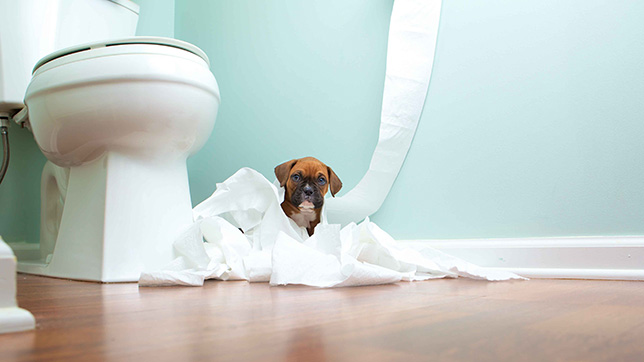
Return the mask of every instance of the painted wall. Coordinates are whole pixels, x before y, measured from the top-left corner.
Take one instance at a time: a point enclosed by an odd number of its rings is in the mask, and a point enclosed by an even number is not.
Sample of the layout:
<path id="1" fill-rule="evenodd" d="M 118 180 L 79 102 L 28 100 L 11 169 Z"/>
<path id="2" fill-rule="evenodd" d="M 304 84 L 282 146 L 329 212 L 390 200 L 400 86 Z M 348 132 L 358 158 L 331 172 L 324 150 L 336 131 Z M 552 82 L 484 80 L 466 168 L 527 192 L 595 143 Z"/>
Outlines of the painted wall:
<path id="1" fill-rule="evenodd" d="M 389 198 L 372 220 L 400 239 L 644 234 L 644 145 L 639 139 L 644 132 L 644 74 L 638 61 L 644 57 L 644 3 L 624 0 L 613 2 L 593 0 L 476 2 L 453 0 L 444 2 L 434 71 L 425 109 L 410 153 Z M 142 7 L 139 35 L 172 36 L 197 44 L 208 53 L 222 92 L 222 104 L 213 135 L 202 151 L 188 161 L 194 205 L 208 196 L 218 183 L 245 165 L 256 169 L 271 179 L 274 165 L 294 157 L 314 155 L 331 165 L 344 181 L 346 191 L 355 185 L 365 172 L 377 139 L 391 0 L 334 0 L 313 2 L 301 0 L 137 0 Z M 38 241 L 40 172 L 44 161 L 28 132 L 12 127 L 12 160 L 6 180 L 0 187 L 0 232 L 7 241 Z"/>
<path id="2" fill-rule="evenodd" d="M 140 6 L 139 15 L 139 20 L 137 24 L 136 36 L 157 36 L 174 38 L 175 8 L 175 0 L 134 0 Z"/>
<path id="3" fill-rule="evenodd" d="M 40 184 L 41 172 L 46 160 L 38 148 L 31 133 L 26 129 L 21 129 L 14 124 L 9 129 L 10 161 L 5 178 L 0 186 L 0 234 L 6 242 L 19 242 L 24 241 L 39 242 L 40 218 Z"/>
<path id="4" fill-rule="evenodd" d="M 416 138 L 397 181 L 382 209 L 373 219 L 399 238 L 459 238 L 612 235 L 643 235 L 644 229 L 644 71 L 641 64 L 644 57 L 644 3 L 637 1 L 507 1 L 488 2 L 445 1 L 431 86 Z"/>
<path id="5" fill-rule="evenodd" d="M 639 64 L 644 57 L 644 3 L 633 1 L 513 1 L 478 2 L 445 0 L 433 76 L 419 129 L 403 169 L 387 201 L 372 219 L 397 238 L 412 239 L 644 234 L 644 144 L 639 140 L 644 131 L 644 73 Z M 350 190 L 366 170 L 377 138 L 391 0 L 322 1 L 248 0 L 226 1 L 176 0 L 175 36 L 201 46 L 209 55 L 222 92 L 222 105 L 213 136 L 203 150 L 189 161 L 193 204 L 207 197 L 218 183 L 243 166 L 253 167 L 271 179 L 273 166 L 290 158 L 313 154 L 333 167 Z"/>
<path id="6" fill-rule="evenodd" d="M 293 158 L 314 155 L 328 164 L 341 176 L 346 188 L 353 187 L 366 170 L 377 139 L 385 65 L 387 34 L 392 1 L 355 0 L 305 1 L 270 0 L 266 1 L 245 0 L 227 1 L 193 0 L 176 0 L 175 36 L 195 44 L 208 54 L 222 94 L 222 102 L 212 137 L 201 151 L 189 160 L 189 169 L 192 197 L 195 204 L 209 196 L 214 190 L 216 185 L 244 166 L 256 169 L 272 180 L 274 166 Z"/>

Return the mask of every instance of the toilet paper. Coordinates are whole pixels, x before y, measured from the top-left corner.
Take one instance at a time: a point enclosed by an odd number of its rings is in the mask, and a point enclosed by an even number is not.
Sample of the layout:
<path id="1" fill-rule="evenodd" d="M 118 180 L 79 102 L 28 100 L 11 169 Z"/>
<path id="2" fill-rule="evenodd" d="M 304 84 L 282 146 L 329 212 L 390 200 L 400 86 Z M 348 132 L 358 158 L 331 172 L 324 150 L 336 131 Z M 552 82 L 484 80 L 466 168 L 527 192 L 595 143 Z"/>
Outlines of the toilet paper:
<path id="1" fill-rule="evenodd" d="M 272 285 L 301 284 L 319 287 L 337 287 L 380 284 L 450 277 L 465 277 L 488 280 L 524 279 L 514 274 L 480 267 L 428 247 L 405 247 L 369 220 L 368 216 L 377 211 L 386 197 L 403 163 L 416 130 L 425 101 L 432 69 L 440 16 L 441 0 L 395 0 L 391 18 L 379 139 L 368 170 L 357 186 L 342 197 L 326 200 L 321 222 L 311 237 L 283 213 L 280 206 L 284 191 L 252 169 L 243 168 L 217 187 L 213 195 L 194 208 L 195 223 L 175 244 L 178 258 L 162 270 L 142 273 L 139 283 L 143 286 L 166 285 L 202 285 L 205 279 L 231 280 L 240 279 L 255 282 L 268 282 Z M 327 223 L 327 213 L 332 224 Z"/>
<path id="2" fill-rule="evenodd" d="M 385 79 L 378 141 L 372 156 L 369 168 L 359 183 L 344 195 L 330 200 L 327 205 L 329 218 L 331 222 L 345 225 L 352 221 L 357 222 L 374 213 L 379 209 L 389 192 L 403 164 L 414 137 L 425 102 L 432 71 L 438 33 L 442 0 L 395 0 L 390 21 Z"/>
<path id="3" fill-rule="evenodd" d="M 201 286 L 206 279 L 229 280 L 247 280 L 251 282 L 268 282 L 272 285 L 301 284 L 318 287 L 337 287 L 381 284 L 449 277 L 465 277 L 487 280 L 523 279 L 515 274 L 480 267 L 428 247 L 405 247 L 367 218 L 359 224 L 351 223 L 343 227 L 338 224 L 329 224 L 324 214 L 312 237 L 284 214 L 280 206 L 283 199 L 283 191 L 276 182 L 272 183 L 255 170 L 243 168 L 218 186 L 214 194 L 194 208 L 195 222 L 174 243 L 177 258 L 161 270 L 142 272 L 139 282 L 139 286 L 157 286 L 178 285 Z"/>

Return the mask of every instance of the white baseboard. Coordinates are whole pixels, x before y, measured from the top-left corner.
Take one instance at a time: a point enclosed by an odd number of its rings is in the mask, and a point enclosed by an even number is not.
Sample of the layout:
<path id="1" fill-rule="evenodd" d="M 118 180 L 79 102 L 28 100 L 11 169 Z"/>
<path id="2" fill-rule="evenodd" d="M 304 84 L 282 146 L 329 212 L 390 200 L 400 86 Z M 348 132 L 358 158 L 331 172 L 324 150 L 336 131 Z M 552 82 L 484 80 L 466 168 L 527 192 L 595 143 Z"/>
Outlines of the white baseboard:
<path id="1" fill-rule="evenodd" d="M 579 237 L 488 239 L 454 240 L 411 240 L 399 241 L 404 244 L 430 246 L 478 265 L 507 270 L 529 278 L 607 279 L 616 280 L 644 280 L 644 236 L 631 236 L 605 237 Z"/>
<path id="2" fill-rule="evenodd" d="M 11 249 L 12 249 L 14 254 L 19 261 L 30 260 L 39 260 L 41 256 L 40 255 L 40 243 L 17 242 L 13 242 L 8 244 Z"/>
<path id="3" fill-rule="evenodd" d="M 644 236 L 605 237 L 568 237 L 534 238 L 474 239 L 438 240 L 434 239 L 418 240 L 400 240 L 401 244 L 430 246 L 478 265 L 507 270 L 529 278 L 562 278 L 585 279 L 634 280 L 644 280 Z M 10 244 L 19 260 L 39 259 L 39 245 L 26 243 Z"/>

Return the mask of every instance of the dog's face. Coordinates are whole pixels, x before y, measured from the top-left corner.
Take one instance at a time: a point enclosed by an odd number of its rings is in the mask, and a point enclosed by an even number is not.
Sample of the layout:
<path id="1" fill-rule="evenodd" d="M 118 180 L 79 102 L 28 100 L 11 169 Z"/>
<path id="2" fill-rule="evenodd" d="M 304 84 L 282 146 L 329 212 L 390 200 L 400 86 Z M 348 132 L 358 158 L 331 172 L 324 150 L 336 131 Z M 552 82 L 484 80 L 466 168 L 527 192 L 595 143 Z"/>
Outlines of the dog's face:
<path id="1" fill-rule="evenodd" d="M 312 157 L 305 157 L 307 158 L 296 159 L 283 163 L 275 168 L 275 174 L 281 186 L 285 187 L 285 202 L 288 201 L 301 212 L 311 212 L 315 209 L 319 209 L 323 206 L 325 194 L 330 191 L 333 197 L 339 191 L 342 186 L 341 181 L 332 169 L 320 161 Z"/>

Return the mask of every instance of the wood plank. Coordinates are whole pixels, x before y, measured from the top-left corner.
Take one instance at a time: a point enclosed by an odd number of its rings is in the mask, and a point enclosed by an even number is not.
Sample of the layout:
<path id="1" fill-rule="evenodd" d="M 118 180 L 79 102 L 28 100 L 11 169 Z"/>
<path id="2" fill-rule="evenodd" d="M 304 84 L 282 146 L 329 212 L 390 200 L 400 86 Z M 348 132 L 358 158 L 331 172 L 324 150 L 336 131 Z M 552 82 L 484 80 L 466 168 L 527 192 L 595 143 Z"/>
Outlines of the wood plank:
<path id="1" fill-rule="evenodd" d="M 18 279 L 18 298 L 20 306 L 31 311 L 37 319 L 37 330 L 0 336 L 0 361 L 176 360 L 271 361 L 296 360 L 449 360 L 464 361 L 535 360 L 584 360 L 589 361 L 644 360 L 644 284 L 640 282 L 570 280 L 537 280 L 494 283 L 461 279 L 432 281 L 352 288 L 322 289 L 300 286 L 275 287 L 244 282 L 207 282 L 204 287 L 138 288 L 137 284 L 100 284 L 62 280 L 19 274 Z"/>

